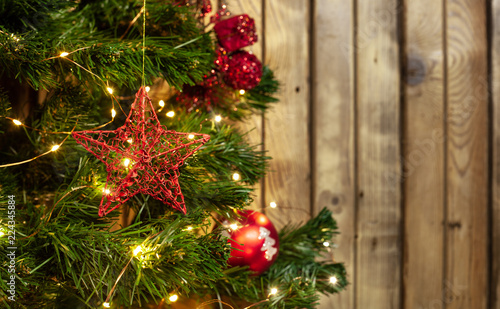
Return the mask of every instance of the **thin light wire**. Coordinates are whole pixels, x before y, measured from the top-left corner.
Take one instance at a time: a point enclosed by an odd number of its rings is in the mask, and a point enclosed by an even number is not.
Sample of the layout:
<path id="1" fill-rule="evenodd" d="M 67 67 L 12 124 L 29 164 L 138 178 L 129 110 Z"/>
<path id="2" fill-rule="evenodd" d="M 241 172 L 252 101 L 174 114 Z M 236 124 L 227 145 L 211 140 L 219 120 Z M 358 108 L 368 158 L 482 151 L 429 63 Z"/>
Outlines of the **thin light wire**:
<path id="1" fill-rule="evenodd" d="M 143 51 L 142 64 L 142 86 L 145 86 L 145 52 L 146 30 L 146 0 L 144 0 L 143 3 L 143 48 L 142 53 Z"/>
<path id="2" fill-rule="evenodd" d="M 37 159 L 41 157 L 49 154 L 53 152 L 54 152 L 54 150 L 50 150 L 37 156 L 33 158 L 23 161 L 12 163 L 1 165 L 0 164 L 0 168 L 2 168 L 19 165 L 23 164 L 28 163 Z M 76 126 L 76 124 L 72 131 L 58 144 L 57 144 L 60 148 L 68 138 L 70 135 L 74 130 Z"/>

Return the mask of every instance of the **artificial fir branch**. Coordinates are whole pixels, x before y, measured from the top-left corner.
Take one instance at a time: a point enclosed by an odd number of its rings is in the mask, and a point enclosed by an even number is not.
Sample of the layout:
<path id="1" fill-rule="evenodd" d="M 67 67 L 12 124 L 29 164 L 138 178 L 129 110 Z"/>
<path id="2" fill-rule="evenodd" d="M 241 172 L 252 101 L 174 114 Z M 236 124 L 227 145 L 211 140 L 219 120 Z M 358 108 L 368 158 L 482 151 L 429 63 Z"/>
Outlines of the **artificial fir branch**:
<path id="1" fill-rule="evenodd" d="M 325 248 L 322 244 L 337 232 L 330 212 L 324 211 L 303 226 L 288 226 L 281 233 L 279 258 L 269 270 L 260 276 L 253 276 L 244 268 L 227 268 L 226 262 L 230 251 L 227 240 L 221 237 L 221 225 L 212 231 L 211 218 L 232 217 L 235 209 L 246 208 L 252 199 L 252 185 L 265 175 L 269 159 L 258 145 L 248 145 L 244 132 L 214 121 L 214 115 L 219 114 L 226 120 L 239 120 L 274 104 L 278 85 L 270 68 L 264 67 L 260 84 L 242 95 L 238 89 L 221 88 L 216 92 L 221 103 L 213 108 L 188 111 L 172 97 L 167 108 L 175 110 L 175 118 L 160 116 L 160 121 L 171 130 L 211 134 L 211 139 L 181 167 L 179 180 L 188 210 L 185 216 L 146 196 L 137 195 L 125 205 L 137 214 L 130 226 L 118 228 L 119 209 L 100 219 L 97 213 L 106 178 L 105 166 L 86 152 L 72 139 L 67 139 L 58 151 L 26 164 L 0 170 L 0 230 L 7 231 L 5 215 L 9 195 L 16 195 L 16 232 L 18 247 L 16 259 L 17 303 L 7 302 L 7 241 L 0 240 L 0 300 L 6 308 L 96 308 L 110 295 L 113 303 L 126 307 L 159 301 L 173 291 L 182 296 L 224 294 L 254 302 L 261 302 L 261 308 L 314 308 L 317 299 L 316 292 L 335 293 L 346 286 L 345 271 L 341 264 L 316 261 Z M 199 13 L 177 1 L 148 0 L 147 30 L 144 35 L 140 21 L 143 0 L 74 0 L 0 0 L 0 116 L 0 141 L 1 163 L 25 160 L 46 152 L 51 145 L 62 143 L 70 130 L 86 130 L 111 121 L 110 111 L 114 104 L 105 89 L 108 85 L 115 89 L 123 110 L 106 129 L 112 129 L 122 125 L 135 91 L 143 82 L 150 85 L 160 77 L 175 91 L 186 85 L 198 84 L 213 67 L 215 52 L 214 36 L 200 27 Z M 142 81 L 142 35 L 146 36 L 145 81 Z M 18 127 L 5 117 L 19 117 L 28 127 Z M 270 287 L 279 287 L 279 292 L 267 299 Z M 339 280 L 334 286 L 327 281 L 333 274 Z M 232 180 L 233 173 L 239 173 L 241 180 Z M 58 57 L 62 51 L 71 53 L 64 57 Z M 17 92 L 29 94 L 21 98 Z M 142 248 L 134 257 L 134 249 Z"/>
<path id="2" fill-rule="evenodd" d="M 278 101 L 275 97 L 271 96 L 278 91 L 279 85 L 278 81 L 275 79 L 274 74 L 269 68 L 268 66 L 263 66 L 263 74 L 260 82 L 257 86 L 252 89 L 247 91 L 246 99 L 247 103 L 252 109 L 259 110 L 263 110 L 267 109 L 270 103 L 275 103 Z"/>

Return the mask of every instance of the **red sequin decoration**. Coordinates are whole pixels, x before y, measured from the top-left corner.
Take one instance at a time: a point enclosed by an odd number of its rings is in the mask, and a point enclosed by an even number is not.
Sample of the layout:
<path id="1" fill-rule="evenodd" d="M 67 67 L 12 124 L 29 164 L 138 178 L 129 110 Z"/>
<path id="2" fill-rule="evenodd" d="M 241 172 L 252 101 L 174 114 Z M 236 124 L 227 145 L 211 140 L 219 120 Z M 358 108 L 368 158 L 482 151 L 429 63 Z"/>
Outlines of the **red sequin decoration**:
<path id="1" fill-rule="evenodd" d="M 99 209 L 99 216 L 105 216 L 138 193 L 146 194 L 186 214 L 185 202 L 178 181 L 179 175 L 179 168 L 185 160 L 210 139 L 209 135 L 194 133 L 181 133 L 169 130 L 160 124 L 155 112 L 150 98 L 144 88 L 141 88 L 136 95 L 136 99 L 132 105 L 130 112 L 123 126 L 115 130 L 90 131 L 72 132 L 73 138 L 106 165 L 107 173 L 107 181 Z"/>
<path id="2" fill-rule="evenodd" d="M 214 29 L 217 35 L 220 45 L 225 48 L 228 52 L 232 52 L 255 43 L 258 39 L 254 20 L 245 14 L 243 15 L 239 15 L 219 22 L 215 24 Z"/>
<path id="3" fill-rule="evenodd" d="M 235 89 L 241 89 L 248 90 L 253 88 L 258 85 L 261 80 L 262 74 L 262 65 L 256 56 L 245 51 L 240 51 L 231 55 L 228 61 L 227 71 L 225 72 L 224 79 L 229 86 Z"/>

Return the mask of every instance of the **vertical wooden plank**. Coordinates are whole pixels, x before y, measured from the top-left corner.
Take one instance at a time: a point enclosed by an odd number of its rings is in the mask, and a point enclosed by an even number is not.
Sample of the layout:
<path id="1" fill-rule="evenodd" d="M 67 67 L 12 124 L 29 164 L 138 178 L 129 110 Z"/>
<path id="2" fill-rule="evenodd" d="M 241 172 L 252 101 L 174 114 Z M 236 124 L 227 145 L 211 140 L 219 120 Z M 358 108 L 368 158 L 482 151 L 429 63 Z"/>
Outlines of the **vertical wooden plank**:
<path id="1" fill-rule="evenodd" d="M 340 233 L 334 240 L 337 247 L 332 251 L 335 261 L 345 263 L 350 285 L 346 290 L 339 294 L 330 297 L 322 296 L 319 309 L 336 308 L 354 308 L 354 272 L 355 256 L 354 252 L 355 228 L 355 163 L 354 140 L 355 136 L 354 107 L 354 55 L 353 51 L 354 17 L 353 2 L 341 0 L 316 0 L 312 19 L 314 34 L 312 53 L 313 65 L 312 90 L 313 106 L 312 124 L 313 132 L 313 159 L 314 213 L 317 214 L 325 205 L 334 213 L 334 217 L 338 224 Z"/>
<path id="2" fill-rule="evenodd" d="M 446 246 L 447 251 L 446 280 L 453 289 L 453 293 L 446 291 L 447 309 L 482 309 L 487 307 L 488 283 L 487 255 L 488 239 L 488 189 L 488 110 L 487 106 L 488 100 L 486 20 L 486 0 L 446 0 L 447 82 L 447 215 L 448 219 Z"/>
<path id="3" fill-rule="evenodd" d="M 443 295 L 443 279 L 444 232 L 443 228 L 445 180 L 444 173 L 445 160 L 444 153 L 444 101 L 443 0 L 406 0 L 404 8 L 405 28 L 405 73 L 404 130 L 403 150 L 404 154 L 404 171 L 402 179 L 404 186 L 404 213 L 405 217 L 404 252 L 404 309 L 444 308 Z"/>
<path id="4" fill-rule="evenodd" d="M 492 0 L 492 43 L 491 47 L 492 67 L 492 101 L 493 107 L 492 124 L 493 128 L 492 133 L 492 188 L 492 219 L 491 217 L 492 229 L 491 242 L 492 246 L 491 267 L 490 271 L 491 275 L 490 300 L 491 300 L 490 308 L 495 309 L 500 309 L 500 0 Z"/>
<path id="5" fill-rule="evenodd" d="M 257 42 L 250 46 L 245 48 L 244 49 L 254 54 L 259 60 L 263 61 L 263 54 L 262 50 L 263 42 L 265 39 L 263 31 L 262 14 L 262 0 L 224 0 L 223 3 L 225 3 L 233 16 L 245 14 L 254 19 L 256 27 L 258 38 Z M 248 132 L 247 139 L 250 145 L 259 145 L 263 144 L 263 115 L 260 114 L 251 116 L 243 122 L 237 124 L 237 126 L 241 132 Z M 261 189 L 261 183 L 255 185 L 255 190 L 253 195 L 254 199 L 249 208 L 254 210 L 261 211 L 264 206 L 261 197 L 263 193 Z"/>
<path id="6" fill-rule="evenodd" d="M 358 231 L 356 274 L 356 308 L 368 308 L 375 309 L 400 308 L 401 302 L 401 205 L 401 184 L 397 178 L 401 175 L 400 158 L 400 80 L 398 18 L 401 8 L 396 0 L 371 0 L 357 2 L 357 39 L 356 43 L 357 67 L 357 112 L 358 140 L 357 144 L 358 158 Z"/>
<path id="7" fill-rule="evenodd" d="M 265 145 L 273 159 L 270 165 L 270 172 L 266 180 L 266 206 L 273 200 L 278 204 L 278 208 L 271 210 L 267 212 L 274 223 L 279 228 L 290 221 L 304 221 L 310 217 L 310 173 L 308 127 L 309 105 L 309 0 L 274 0 L 265 2 L 265 61 L 276 73 L 276 77 L 282 83 L 279 96 L 280 102 L 270 111 L 266 114 L 265 125 Z"/>

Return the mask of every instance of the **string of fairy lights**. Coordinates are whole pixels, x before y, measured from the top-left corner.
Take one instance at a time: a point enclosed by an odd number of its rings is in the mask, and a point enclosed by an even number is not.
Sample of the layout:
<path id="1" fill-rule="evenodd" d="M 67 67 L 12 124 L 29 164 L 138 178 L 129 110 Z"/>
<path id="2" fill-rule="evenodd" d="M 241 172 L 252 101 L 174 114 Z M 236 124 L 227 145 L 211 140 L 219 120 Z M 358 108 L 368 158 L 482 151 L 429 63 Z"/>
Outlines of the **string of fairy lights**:
<path id="1" fill-rule="evenodd" d="M 113 302 L 111 302 L 115 289 L 121 278 L 130 264 L 135 259 L 142 263 L 142 267 L 146 267 L 151 256 L 159 258 L 157 251 L 159 246 L 151 247 L 146 244 L 148 238 L 140 244 L 131 248 L 131 255 L 130 259 L 118 276 L 113 287 L 108 294 L 106 299 L 102 304 L 102 308 L 111 308 Z M 58 55 L 42 60 L 45 61 L 56 59 L 63 59 L 72 63 L 95 77 L 103 83 L 106 91 L 109 95 L 112 103 L 112 107 L 110 111 L 111 117 L 110 121 L 90 130 L 101 129 L 114 121 L 117 115 L 115 107 L 115 101 L 125 115 L 117 98 L 114 94 L 114 89 L 100 77 L 87 68 L 69 58 L 70 55 L 76 52 L 90 48 L 91 47 L 83 47 L 69 52 L 63 51 Z M 47 146 L 48 151 L 29 159 L 17 162 L 1 165 L 0 168 L 3 168 L 27 163 L 54 152 L 58 151 L 63 145 L 74 129 L 70 132 L 49 132 L 30 127 L 18 119 L 4 116 L 0 116 L 11 121 L 16 126 L 38 131 L 49 134 L 62 134 L 67 135 L 60 143 Z M 144 0 L 143 6 L 141 10 L 134 20 L 134 23 L 141 14 L 144 16 L 143 21 L 143 74 L 142 79 L 144 84 L 145 37 L 146 13 L 146 0 Z M 279 286 L 269 288 L 267 298 L 243 308 L 248 309 L 269 301 L 275 296 L 279 294 Z M 196 309 L 200 309 L 208 305 L 216 303 L 223 304 L 233 309 L 231 305 L 219 299 L 211 299 L 200 304 Z M 174 291 L 161 300 L 163 302 L 175 303 L 180 299 L 178 293 Z M 338 282 L 337 276 L 332 276 L 328 279 L 317 279 L 317 281 L 326 281 L 335 286 Z M 159 106 L 158 113 L 162 112 L 166 105 L 164 99 L 157 102 Z M 333 245 L 329 241 L 325 240 L 322 245 L 331 253 L 330 249 Z M 212 120 L 217 123 L 221 122 L 223 118 L 220 114 L 215 114 Z M 241 181 L 240 173 L 234 172 L 231 178 L 235 181 Z M 278 203 L 272 200 L 266 208 L 274 209 L 278 207 Z M 170 118 L 175 117 L 175 110 L 169 110 L 164 114 Z M 240 226 L 234 223 L 225 227 L 231 230 L 237 230 Z M 95 187 L 104 194 L 110 194 L 109 189 Z M 14 41 L 19 42 L 20 38 L 12 34 L 10 36 Z M 184 230 L 189 231 L 194 231 L 195 227 L 189 226 Z M 245 95 L 245 89 L 241 89 L 238 94 Z M 131 162 L 123 161 L 124 166 L 127 167 Z M 6 235 L 0 228 L 0 237 Z M 145 90 L 148 92 L 152 89 L 146 85 Z M 279 207 L 283 209 L 296 209 L 287 207 Z M 194 135 L 189 135 L 188 138 L 194 138 Z M 0 33 L 6 33 L 0 30 Z M 222 8 L 225 9 L 225 4 Z"/>

